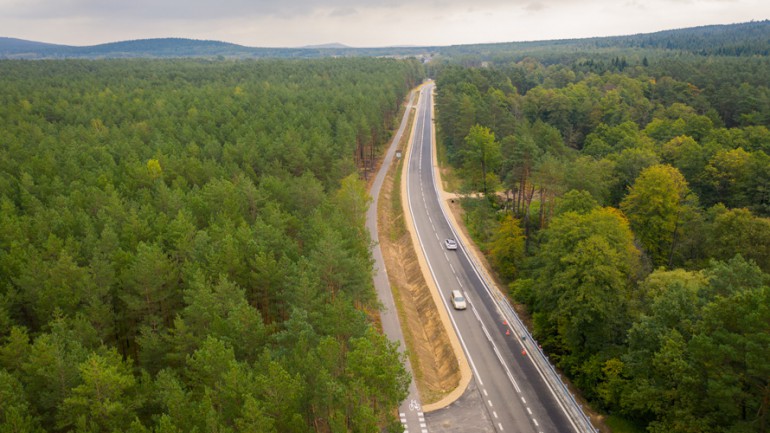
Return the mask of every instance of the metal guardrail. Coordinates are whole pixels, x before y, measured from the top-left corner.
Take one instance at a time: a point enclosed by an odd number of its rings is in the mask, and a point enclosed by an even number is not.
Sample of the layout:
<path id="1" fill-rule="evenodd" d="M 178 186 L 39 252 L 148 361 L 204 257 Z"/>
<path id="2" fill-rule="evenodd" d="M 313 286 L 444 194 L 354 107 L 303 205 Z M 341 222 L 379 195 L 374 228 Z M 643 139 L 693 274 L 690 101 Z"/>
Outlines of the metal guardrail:
<path id="1" fill-rule="evenodd" d="M 498 305 L 503 305 L 504 309 L 503 314 L 510 321 L 511 316 L 518 327 L 517 334 L 526 336 L 522 343 L 526 348 L 528 354 L 533 361 L 543 377 L 549 383 L 552 390 L 555 391 L 556 397 L 562 401 L 563 407 L 570 417 L 578 430 L 582 432 L 598 432 L 599 430 L 594 427 L 589 418 L 582 409 L 582 406 L 576 401 L 575 397 L 570 391 L 553 365 L 524 325 L 515 312 L 507 299 L 498 300 Z"/>
<path id="2" fill-rule="evenodd" d="M 506 320 L 509 325 L 513 327 L 516 335 L 520 340 L 532 362 L 550 389 L 574 427 L 581 433 L 596 433 L 600 431 L 592 425 L 589 417 L 584 412 L 582 406 L 577 401 L 545 353 L 518 316 L 509 301 L 500 291 L 487 274 L 486 269 L 477 262 L 474 257 L 463 248 L 463 252 L 473 267 L 477 275 L 496 304 L 501 314 Z M 440 206 L 446 217 L 446 212 L 443 201 Z M 460 236 L 454 236 L 461 243 Z M 453 226 L 451 231 L 455 231 Z"/>
<path id="3" fill-rule="evenodd" d="M 477 275 L 494 301 L 501 314 L 510 325 L 515 327 L 514 331 L 525 348 L 529 357 L 561 407 L 576 430 L 581 433 L 596 433 L 600 431 L 594 427 L 580 404 L 576 400 L 547 356 L 542 350 L 518 316 L 509 302 L 486 272 L 486 268 L 480 265 L 475 259 L 463 246 L 462 251 L 468 259 Z M 444 200 L 439 199 L 440 207 L 446 220 L 450 221 Z M 434 167 L 434 187 L 437 197 L 442 197 L 437 184 L 439 180 Z M 454 234 L 457 241 L 462 245 L 463 241 L 454 228 L 450 223 L 450 228 Z M 433 145 L 435 148 L 435 132 L 433 132 L 434 141 Z"/>
<path id="4" fill-rule="evenodd" d="M 509 301 L 500 291 L 487 274 L 486 269 L 477 262 L 472 254 L 467 253 L 465 248 L 461 248 L 497 306 L 501 314 L 510 326 L 514 327 L 514 331 L 524 347 L 529 357 L 550 389 L 574 427 L 581 433 L 596 433 L 600 431 L 593 426 L 580 404 L 576 400 L 547 356 L 518 316 Z M 441 202 L 442 212 L 447 213 L 442 200 Z M 463 243 L 459 236 L 454 238 Z M 455 231 L 453 226 L 451 231 Z"/>

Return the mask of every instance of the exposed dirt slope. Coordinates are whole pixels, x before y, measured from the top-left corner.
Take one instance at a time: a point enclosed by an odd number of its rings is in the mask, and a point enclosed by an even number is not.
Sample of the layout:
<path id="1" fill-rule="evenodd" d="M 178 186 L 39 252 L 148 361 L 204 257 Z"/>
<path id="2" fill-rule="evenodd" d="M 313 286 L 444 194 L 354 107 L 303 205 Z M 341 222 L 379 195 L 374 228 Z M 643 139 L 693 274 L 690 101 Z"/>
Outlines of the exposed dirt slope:
<path id="1" fill-rule="evenodd" d="M 423 404 L 428 404 L 438 401 L 458 386 L 460 379 L 458 363 L 433 298 L 427 286 L 414 249 L 411 238 L 404 225 L 404 217 L 401 212 L 399 184 L 394 186 L 402 161 L 391 169 L 385 180 L 380 195 L 378 225 L 380 233 L 380 246 L 383 254 L 399 312 L 417 385 Z"/>

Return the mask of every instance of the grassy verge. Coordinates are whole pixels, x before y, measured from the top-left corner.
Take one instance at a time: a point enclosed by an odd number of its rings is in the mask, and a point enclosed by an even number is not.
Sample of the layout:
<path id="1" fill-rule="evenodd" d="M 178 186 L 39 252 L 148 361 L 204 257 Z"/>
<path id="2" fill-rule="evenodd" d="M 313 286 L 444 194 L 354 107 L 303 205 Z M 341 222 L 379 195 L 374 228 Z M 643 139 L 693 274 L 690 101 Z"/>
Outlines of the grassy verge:
<path id="1" fill-rule="evenodd" d="M 407 234 L 403 211 L 402 212 L 401 181 L 403 166 L 403 162 L 405 158 L 405 152 L 407 148 L 416 114 L 415 109 L 411 109 L 405 130 L 400 139 L 400 141 L 397 145 L 397 150 L 402 156 L 391 170 L 394 171 L 393 180 L 391 184 L 391 205 L 389 210 L 389 214 L 391 223 L 388 234 L 390 240 L 394 242 L 403 236 Z"/>
<path id="2" fill-rule="evenodd" d="M 391 195 L 391 205 L 389 210 L 391 218 L 391 226 L 389 227 L 388 234 L 390 241 L 395 242 L 407 233 L 402 208 L 401 188 L 400 187 L 402 173 L 403 159 L 400 159 L 396 165 L 395 170 Z M 409 127 L 411 127 L 411 118 L 410 123 Z"/>
<path id="3" fill-rule="evenodd" d="M 392 174 L 392 182 L 386 178 L 386 182 L 390 183 L 389 188 L 391 188 L 391 199 L 387 210 L 383 209 L 387 205 L 382 204 L 380 211 L 388 211 L 390 224 L 387 230 L 387 236 L 391 242 L 396 242 L 401 238 L 407 234 L 401 202 L 401 190 L 400 186 L 403 164 L 403 157 L 391 168 Z M 406 353 L 409 358 L 415 382 L 419 384 L 423 380 L 423 376 L 420 366 L 420 359 L 416 355 L 414 338 L 409 329 L 402 326 L 402 330 L 406 348 Z M 409 322 L 403 303 L 403 299 L 401 295 L 401 289 L 391 280 L 391 289 L 399 318 L 399 321 L 402 325 Z M 407 128 L 397 149 L 401 150 L 404 149 L 409 136 L 407 132 L 411 130 L 412 123 L 414 118 L 414 113 L 412 113 L 408 122 Z"/>
<path id="4" fill-rule="evenodd" d="M 446 146 L 438 138 L 436 141 L 436 151 L 439 169 L 441 170 L 441 180 L 443 185 L 444 191 L 451 192 L 457 192 L 460 191 L 461 181 L 449 164 L 447 154 Z M 437 125 L 437 137 L 440 137 Z"/>

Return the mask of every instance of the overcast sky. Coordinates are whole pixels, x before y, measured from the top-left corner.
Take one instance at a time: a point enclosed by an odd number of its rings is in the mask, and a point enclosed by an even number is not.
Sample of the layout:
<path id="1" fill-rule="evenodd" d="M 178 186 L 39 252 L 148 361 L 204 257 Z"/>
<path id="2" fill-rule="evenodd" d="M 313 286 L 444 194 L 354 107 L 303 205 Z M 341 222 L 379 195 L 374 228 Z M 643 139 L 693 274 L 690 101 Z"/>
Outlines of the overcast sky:
<path id="1" fill-rule="evenodd" d="M 357 47 L 370 47 L 400 45 L 440 45 L 537 40 L 632 34 L 703 25 L 736 23 L 770 18 L 770 1 L 766 0 L 0 0 L 0 36 L 71 45 L 89 45 L 124 40 L 163 37 L 177 37 L 218 40 L 254 47 L 291 47 L 335 42 Z"/>

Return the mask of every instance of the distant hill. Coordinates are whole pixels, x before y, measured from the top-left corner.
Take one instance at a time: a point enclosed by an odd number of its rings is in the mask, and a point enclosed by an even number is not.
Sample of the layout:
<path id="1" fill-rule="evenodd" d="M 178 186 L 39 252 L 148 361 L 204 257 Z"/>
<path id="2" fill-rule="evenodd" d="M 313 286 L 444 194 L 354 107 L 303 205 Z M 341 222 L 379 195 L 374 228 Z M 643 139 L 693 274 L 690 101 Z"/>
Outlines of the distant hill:
<path id="1" fill-rule="evenodd" d="M 401 56 L 440 55 L 454 57 L 470 55 L 483 58 L 493 58 L 498 55 L 525 54 L 552 49 L 590 50 L 612 48 L 626 48 L 674 50 L 706 55 L 749 56 L 753 55 L 770 56 L 770 19 L 737 24 L 705 26 L 634 35 L 577 39 L 446 46 L 441 47 L 431 46 L 425 47 L 411 46 L 376 48 L 353 48 L 337 43 L 309 46 L 298 48 L 265 48 L 249 47 L 225 42 L 176 38 L 147 39 L 117 42 L 82 47 L 52 44 L 0 37 L 0 58 L 40 59 L 51 58 L 170 58 L 191 57 L 214 58 L 263 58 L 267 57 L 296 58 L 353 56 Z"/>
<path id="2" fill-rule="evenodd" d="M 27 59 L 46 58 L 125 58 L 210 57 L 223 56 L 246 57 L 252 56 L 254 49 L 230 43 L 214 41 L 177 38 L 169 38 L 134 40 L 109 43 L 90 46 L 73 46 L 49 44 L 10 38 L 0 38 L 0 58 L 23 58 Z"/>
<path id="3" fill-rule="evenodd" d="M 6 37 L 0 37 L 0 58 L 32 58 L 53 56 L 56 52 L 63 53 L 72 47 L 61 45 L 51 44 Z"/>
<path id="4" fill-rule="evenodd" d="M 670 49 L 688 51 L 698 54 L 739 56 L 744 55 L 770 55 L 770 20 L 765 20 L 738 24 L 726 25 L 715 25 L 664 31 L 653 33 L 595 40 L 595 45 L 599 47 L 606 46 L 644 48 Z"/>
<path id="5" fill-rule="evenodd" d="M 348 46 L 340 43 L 329 43 L 327 44 L 310 45 L 301 47 L 301 48 L 308 49 L 329 48 L 339 49 L 343 49 L 352 48 Z"/>
<path id="6" fill-rule="evenodd" d="M 0 46 L 5 50 L 16 51 L 18 52 L 31 51 L 49 48 L 58 47 L 57 45 L 31 41 L 13 38 L 4 37 L 0 37 Z"/>
<path id="7" fill-rule="evenodd" d="M 175 38 L 163 38 L 125 41 L 109 43 L 87 47 L 77 48 L 77 53 L 82 56 L 91 57 L 198 57 L 223 55 L 228 56 L 249 55 L 250 49 L 240 45 L 218 41 Z"/>
<path id="8" fill-rule="evenodd" d="M 633 35 L 538 41 L 498 43 L 470 45 L 459 45 L 442 48 L 442 54 L 456 57 L 468 55 L 485 59 L 492 59 L 499 55 L 517 54 L 522 57 L 533 53 L 542 54 L 552 50 L 594 51 L 598 49 L 646 49 L 671 50 L 703 55 L 749 56 L 757 55 L 764 56 L 770 55 L 770 19 L 736 24 L 703 26 Z"/>
<path id="9" fill-rule="evenodd" d="M 415 55 L 425 53 L 428 48 L 422 47 L 388 48 L 352 48 L 338 43 L 292 48 L 272 48 L 250 47 L 225 42 L 179 38 L 157 38 L 115 42 L 89 46 L 79 46 L 61 45 L 30 41 L 13 38 L 0 37 L 0 58 L 11 59 L 97 58 L 185 58 L 189 57 L 208 58 L 265 58 L 269 57 L 288 58 L 304 58 L 346 56 L 372 56 Z"/>

